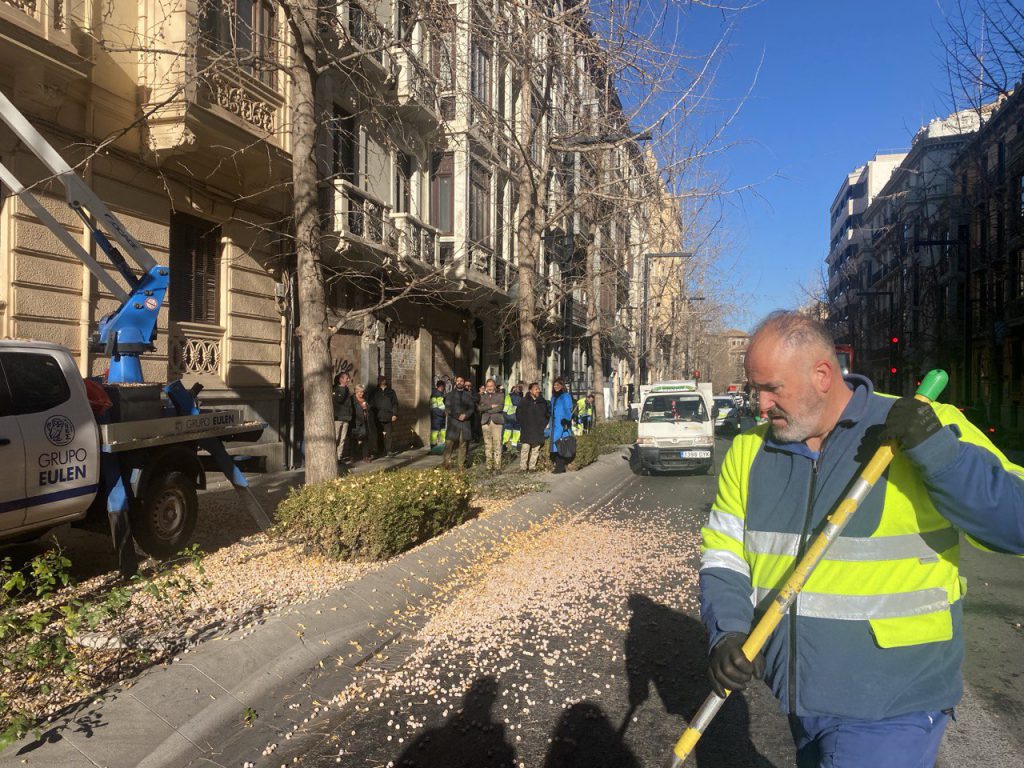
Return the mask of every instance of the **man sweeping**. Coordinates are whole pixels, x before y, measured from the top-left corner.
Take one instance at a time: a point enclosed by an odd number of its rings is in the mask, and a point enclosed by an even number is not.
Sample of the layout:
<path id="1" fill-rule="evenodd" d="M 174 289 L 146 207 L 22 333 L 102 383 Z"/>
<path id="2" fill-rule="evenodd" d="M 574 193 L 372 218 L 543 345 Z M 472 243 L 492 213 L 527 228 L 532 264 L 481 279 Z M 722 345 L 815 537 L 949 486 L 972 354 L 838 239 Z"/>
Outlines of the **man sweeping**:
<path id="1" fill-rule="evenodd" d="M 744 689 L 753 676 L 764 676 L 788 716 L 800 768 L 831 768 L 842 765 L 882 768 L 933 767 L 942 735 L 962 692 L 964 582 L 958 572 L 960 531 L 977 547 L 1015 554 L 1024 553 L 1024 470 L 1008 461 L 955 407 L 881 395 L 864 376 L 842 376 L 829 333 L 819 322 L 794 312 L 775 312 L 757 327 L 746 355 L 746 372 L 769 422 L 737 436 L 723 462 L 716 500 L 704 531 L 700 577 L 702 619 L 709 634 L 711 682 L 717 693 Z M 740 651 L 743 641 L 865 462 L 884 439 L 899 446 L 895 458 L 814 572 L 788 614 L 753 663 Z"/>

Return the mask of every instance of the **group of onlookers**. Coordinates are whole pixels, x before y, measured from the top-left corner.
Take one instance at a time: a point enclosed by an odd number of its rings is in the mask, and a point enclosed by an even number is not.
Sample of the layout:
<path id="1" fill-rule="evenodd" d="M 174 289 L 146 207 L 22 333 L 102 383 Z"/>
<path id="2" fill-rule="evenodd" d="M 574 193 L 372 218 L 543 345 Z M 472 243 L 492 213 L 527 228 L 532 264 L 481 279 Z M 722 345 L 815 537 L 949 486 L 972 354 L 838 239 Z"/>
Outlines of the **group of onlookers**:
<path id="1" fill-rule="evenodd" d="M 337 375 L 332 394 L 338 463 L 346 461 L 346 447 L 350 448 L 348 455 L 354 460 L 359 458 L 366 463 L 381 455 L 394 456 L 393 435 L 398 416 L 399 403 L 395 391 L 390 386 L 386 376 L 379 376 L 375 386 L 370 387 L 369 395 L 362 385 L 352 387 L 350 375 L 346 371 Z"/>
<path id="2" fill-rule="evenodd" d="M 555 379 L 550 403 L 542 396 L 540 384 L 520 382 L 503 391 L 491 377 L 476 392 L 468 379 L 458 375 L 450 392 L 444 380 L 438 380 L 430 399 L 431 421 L 430 447 L 443 451 L 443 463 L 446 468 L 468 466 L 473 446 L 483 443 L 486 466 L 490 469 L 501 468 L 503 452 L 518 453 L 521 471 L 536 471 L 540 455 L 547 443 L 556 474 L 565 472 L 568 460 L 558 448 L 560 440 L 589 430 L 593 423 L 594 399 L 592 394 L 574 399 L 561 378 Z M 399 401 L 386 376 L 379 376 L 376 385 L 367 389 L 357 384 L 353 388 L 350 373 L 342 372 L 336 376 L 333 392 L 334 417 L 338 462 L 345 462 L 347 457 L 368 462 L 379 456 L 394 456 L 393 435 L 399 412 Z"/>
<path id="3" fill-rule="evenodd" d="M 584 397 L 576 404 L 561 378 L 555 380 L 551 402 L 544 400 L 539 383 L 520 382 L 505 391 L 500 390 L 493 378 L 488 378 L 484 386 L 474 393 L 472 384 L 463 377 L 457 375 L 453 389 L 445 393 L 445 381 L 438 381 L 431 400 L 432 414 L 431 440 L 434 445 L 444 445 L 443 464 L 446 468 L 467 466 L 471 446 L 478 441 L 483 442 L 486 465 L 488 469 L 500 469 L 503 452 L 518 453 L 521 471 L 534 471 L 546 443 L 549 448 L 556 473 L 564 472 L 568 461 L 558 449 L 559 440 L 577 434 L 577 428 L 591 428 L 593 412 L 593 396 Z M 590 414 L 585 421 L 582 413 Z"/>

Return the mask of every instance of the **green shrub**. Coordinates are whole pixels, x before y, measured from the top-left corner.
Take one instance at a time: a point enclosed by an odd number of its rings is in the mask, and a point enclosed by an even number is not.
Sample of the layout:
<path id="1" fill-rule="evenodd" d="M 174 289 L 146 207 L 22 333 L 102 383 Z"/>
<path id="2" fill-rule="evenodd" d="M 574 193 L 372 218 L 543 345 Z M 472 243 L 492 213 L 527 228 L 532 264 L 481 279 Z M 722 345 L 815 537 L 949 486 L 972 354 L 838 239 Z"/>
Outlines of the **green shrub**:
<path id="1" fill-rule="evenodd" d="M 597 424 L 590 434 L 596 437 L 601 447 L 614 447 L 635 443 L 637 435 L 637 425 L 636 421 L 618 420 L 606 421 Z"/>
<path id="2" fill-rule="evenodd" d="M 310 549 L 333 559 L 356 560 L 381 560 L 395 555 L 465 521 L 470 513 L 471 485 L 462 473 L 439 469 L 423 470 L 404 470 L 371 473 L 300 487 L 278 506 L 276 533 L 287 539 L 305 544 Z"/>

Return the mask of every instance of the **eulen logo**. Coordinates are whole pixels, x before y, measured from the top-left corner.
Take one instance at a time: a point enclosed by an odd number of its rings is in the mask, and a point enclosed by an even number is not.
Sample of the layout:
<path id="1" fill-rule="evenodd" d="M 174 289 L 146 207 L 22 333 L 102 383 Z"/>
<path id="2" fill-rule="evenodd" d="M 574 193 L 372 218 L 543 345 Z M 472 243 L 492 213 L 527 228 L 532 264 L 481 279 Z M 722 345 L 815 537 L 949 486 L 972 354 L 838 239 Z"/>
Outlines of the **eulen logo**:
<path id="1" fill-rule="evenodd" d="M 44 426 L 44 433 L 49 442 L 58 447 L 68 445 L 74 439 L 75 433 L 75 428 L 73 422 L 68 417 L 61 415 L 54 415 L 47 419 Z"/>

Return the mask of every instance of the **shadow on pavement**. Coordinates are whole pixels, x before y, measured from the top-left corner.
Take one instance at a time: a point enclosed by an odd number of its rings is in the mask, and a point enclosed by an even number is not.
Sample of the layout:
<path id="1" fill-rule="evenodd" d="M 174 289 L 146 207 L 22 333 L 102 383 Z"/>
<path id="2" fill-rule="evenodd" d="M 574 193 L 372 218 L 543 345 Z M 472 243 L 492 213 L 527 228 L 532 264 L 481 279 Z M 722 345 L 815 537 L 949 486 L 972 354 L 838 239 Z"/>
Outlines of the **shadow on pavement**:
<path id="1" fill-rule="evenodd" d="M 558 723 L 543 768 L 641 768 L 638 759 L 624 742 L 599 706 L 589 701 L 583 701 L 574 705 L 563 714 Z"/>
<path id="2" fill-rule="evenodd" d="M 396 768 L 514 768 L 516 761 L 515 748 L 506 740 L 505 727 L 491 711 L 497 697 L 498 687 L 495 678 L 487 675 L 476 679 L 465 695 L 461 709 L 454 714 L 441 727 L 428 730 L 411 743 L 395 762 Z"/>
<path id="3" fill-rule="evenodd" d="M 652 685 L 666 713 L 691 719 L 710 691 L 707 675 L 707 647 L 705 630 L 700 622 L 685 614 L 655 602 L 643 595 L 634 594 L 627 600 L 631 612 L 625 651 L 629 688 L 629 710 L 619 730 L 624 735 L 636 710 L 648 700 Z M 706 768 L 721 766 L 749 766 L 753 768 L 774 768 L 774 764 L 758 752 L 750 737 L 750 716 L 748 704 L 742 694 L 733 694 L 703 736 L 696 750 L 697 765 Z"/>

